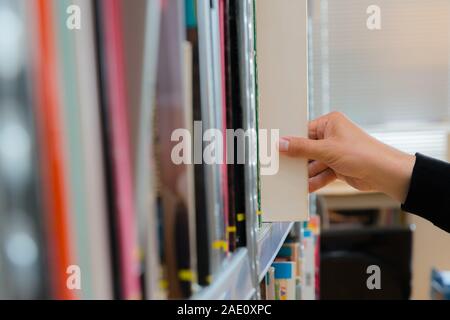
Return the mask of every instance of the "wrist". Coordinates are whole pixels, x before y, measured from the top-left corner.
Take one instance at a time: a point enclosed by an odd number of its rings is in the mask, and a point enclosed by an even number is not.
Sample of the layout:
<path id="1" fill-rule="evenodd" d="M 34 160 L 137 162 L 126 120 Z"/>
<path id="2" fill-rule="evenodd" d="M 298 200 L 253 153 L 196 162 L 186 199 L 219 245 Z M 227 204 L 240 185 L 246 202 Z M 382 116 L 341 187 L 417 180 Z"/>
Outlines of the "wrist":
<path id="1" fill-rule="evenodd" d="M 380 170 L 375 178 L 377 189 L 403 204 L 406 200 L 409 190 L 410 182 L 416 159 L 415 155 L 411 155 L 389 147 L 389 152 L 385 153 L 386 156 L 379 160 L 383 161 L 379 166 Z"/>

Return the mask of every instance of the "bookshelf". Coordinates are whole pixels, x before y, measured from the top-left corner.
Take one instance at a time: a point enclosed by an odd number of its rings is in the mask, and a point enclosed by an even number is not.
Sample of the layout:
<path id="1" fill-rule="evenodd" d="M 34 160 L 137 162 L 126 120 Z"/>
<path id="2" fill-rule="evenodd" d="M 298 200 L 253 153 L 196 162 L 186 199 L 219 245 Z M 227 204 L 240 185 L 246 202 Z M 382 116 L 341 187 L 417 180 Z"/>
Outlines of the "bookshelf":
<path id="1" fill-rule="evenodd" d="M 255 261 L 250 261 L 249 249 L 243 248 L 238 250 L 222 264 L 221 271 L 212 284 L 201 291 L 192 298 L 195 300 L 246 300 L 254 298 L 259 299 L 259 283 L 262 281 L 270 266 L 274 261 L 289 232 L 293 229 L 294 223 L 265 223 L 260 230 L 254 230 L 257 234 L 257 246 L 256 250 L 258 254 Z M 258 279 L 256 287 L 252 281 L 252 271 L 250 267 L 253 263 L 258 266 L 257 273 Z"/>
<path id="2" fill-rule="evenodd" d="M 20 195 L 27 202 L 30 219 L 23 228 L 32 222 L 34 240 L 42 258 L 27 275 L 39 280 L 39 288 L 21 288 L 21 275 L 13 273 L 15 261 L 0 250 L 0 264 L 8 270 L 0 276 L 0 283 L 11 283 L 11 288 L 0 285 L 0 297 L 51 299 L 224 299 L 241 300 L 266 298 L 263 280 L 288 236 L 297 224 L 290 222 L 263 223 L 262 205 L 270 200 L 261 196 L 257 133 L 259 128 L 255 24 L 255 0 L 135 0 L 73 0 L 83 13 L 83 29 L 73 31 L 65 28 L 66 7 L 71 1 L 54 2 L 35 0 L 38 16 L 30 20 L 39 42 L 30 44 L 30 51 L 40 59 L 27 61 L 22 68 L 32 91 L 16 96 L 30 118 L 20 120 L 37 146 L 43 144 L 46 148 L 36 147 L 37 158 L 42 158 L 46 166 L 54 162 L 57 168 L 40 169 L 38 159 L 23 159 L 34 169 L 29 178 L 33 183 L 32 190 L 24 189 Z M 251 132 L 242 145 L 246 163 L 175 163 L 172 156 L 175 144 L 171 134 L 180 128 L 193 132 L 198 121 L 202 130 L 212 129 Z M 6 10 L 25 23 L 32 11 L 25 8 L 32 3 L 25 0 L 6 0 Z M 83 284 L 77 290 L 67 287 L 66 268 L 70 263 L 83 270 Z M 0 221 L 13 231 L 15 224 L 3 212 L 17 213 L 16 203 L 0 212 Z M 12 110 L 0 101 L 0 111 L 6 117 Z M 22 82 L 5 81 L 0 73 L 0 83 L 22 86 Z M 50 230 L 51 246 L 44 241 L 45 231 Z M 294 258 L 283 262 L 293 265 L 301 260 Z M 12 182 L 6 189 L 17 193 Z M 293 211 L 278 207 L 279 214 Z M 61 256 L 58 261 L 49 259 L 53 254 Z M 73 116 L 78 103 L 80 115 Z M 291 272 L 290 281 L 300 277 Z M 23 296 L 15 293 L 16 288 L 24 291 Z M 307 210 L 295 210 L 304 217 Z M 10 124 L 18 120 L 7 118 Z M 28 193 L 37 199 L 28 199 Z"/>
<path id="3" fill-rule="evenodd" d="M 258 234 L 258 261 L 259 265 L 258 276 L 259 281 L 262 281 L 269 268 L 275 259 L 277 254 L 282 246 L 290 231 L 292 230 L 294 223 L 285 222 L 287 223 L 265 223 L 262 228 Z"/>

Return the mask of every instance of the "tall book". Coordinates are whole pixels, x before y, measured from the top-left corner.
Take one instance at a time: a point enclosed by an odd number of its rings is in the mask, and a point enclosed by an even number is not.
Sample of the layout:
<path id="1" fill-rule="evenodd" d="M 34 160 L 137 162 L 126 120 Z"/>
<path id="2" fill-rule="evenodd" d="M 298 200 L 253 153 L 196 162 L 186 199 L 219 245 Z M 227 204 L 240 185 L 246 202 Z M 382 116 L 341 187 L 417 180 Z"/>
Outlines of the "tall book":
<path id="1" fill-rule="evenodd" d="M 109 243 L 105 179 L 103 169 L 103 161 L 99 96 L 97 80 L 99 70 L 96 62 L 95 41 L 94 8 L 91 0 L 74 0 L 73 4 L 78 5 L 83 15 L 82 28 L 75 31 L 75 54 L 78 86 L 80 127 L 81 142 L 84 166 L 84 186 L 86 201 L 86 213 L 88 217 L 88 224 L 84 226 L 88 234 L 88 249 L 90 257 L 90 264 L 92 293 L 90 298 L 97 299 L 111 299 L 113 295 L 111 261 L 111 255 Z"/>
<path id="2" fill-rule="evenodd" d="M 308 178 L 307 159 L 294 159 L 286 157 L 280 157 L 278 162 L 276 145 L 277 141 L 273 141 L 272 133 L 278 131 L 280 136 L 296 136 L 307 137 L 308 131 L 307 22 L 307 0 L 283 0 L 279 1 L 265 0 L 258 0 L 256 4 L 258 42 L 257 40 L 259 93 L 260 98 L 259 119 L 260 129 L 265 129 L 269 131 L 266 137 L 271 139 L 260 139 L 261 181 L 261 191 L 263 220 L 268 222 L 277 221 L 303 221 L 309 218 L 308 192 Z"/>
<path id="3" fill-rule="evenodd" d="M 234 0 L 227 0 L 226 5 L 226 12 L 227 16 L 226 23 L 226 43 L 227 49 L 226 53 L 227 77 L 226 89 L 227 93 L 227 101 L 229 105 L 227 115 L 228 127 L 236 132 L 244 129 L 243 113 L 243 107 L 241 85 L 242 81 L 240 71 L 243 67 L 240 55 L 238 5 L 238 1 Z M 235 230 L 234 237 L 235 242 L 230 244 L 236 247 L 242 247 L 246 246 L 246 197 L 247 193 L 245 187 L 245 158 L 239 157 L 239 154 L 243 155 L 245 149 L 244 142 L 240 141 L 236 138 L 233 138 L 233 160 L 233 166 L 229 167 L 229 180 L 230 191 L 229 195 L 230 199 L 230 213 L 229 226 Z M 232 239 L 232 233 L 229 238 Z"/>
<path id="4" fill-rule="evenodd" d="M 134 49 L 128 55 L 128 63 L 131 67 L 129 78 L 130 87 L 140 95 L 140 101 L 133 102 L 138 104 L 138 109 L 134 111 L 132 123 L 137 129 L 134 135 L 136 140 L 134 149 L 135 159 L 136 206 L 138 217 L 139 244 L 142 255 L 142 268 L 145 292 L 144 299 L 162 299 L 168 297 L 165 288 L 161 288 L 160 284 L 163 280 L 162 271 L 162 263 L 159 252 L 156 192 L 156 180 L 153 174 L 156 168 L 153 142 L 154 136 L 153 120 L 155 115 L 157 68 L 159 52 L 161 8 L 161 1 L 146 2 L 144 8 L 142 2 L 132 10 L 126 9 L 128 24 L 135 27 L 129 27 L 129 34 L 133 33 L 134 28 L 140 28 L 133 22 L 136 11 L 144 9 L 145 19 L 143 39 L 143 44 L 137 44 L 138 46 L 142 45 L 143 51 L 142 55 Z M 140 76 L 141 80 L 136 79 Z M 140 82 L 140 86 L 136 85 Z"/>
<path id="5" fill-rule="evenodd" d="M 67 185 L 67 173 L 64 169 L 65 157 L 62 124 L 61 104 L 59 100 L 59 91 L 57 73 L 56 54 L 54 14 L 51 1 L 43 0 L 37 0 L 35 10 L 36 14 L 35 18 L 37 34 L 36 40 L 36 73 L 34 81 L 37 104 L 35 112 L 37 117 L 41 155 L 42 176 L 45 207 L 47 213 L 49 254 L 51 263 L 50 268 L 52 276 L 52 296 L 57 299 L 69 299 L 76 298 L 74 294 L 67 286 L 67 269 L 73 264 L 72 255 L 73 250 L 70 238 Z"/>
<path id="6" fill-rule="evenodd" d="M 231 34 L 233 26 L 235 26 L 232 16 L 230 0 L 221 1 L 223 21 L 223 61 L 223 70 L 225 79 L 224 84 L 225 88 L 224 90 L 226 113 L 224 116 L 226 120 L 226 125 L 224 126 L 228 129 L 233 129 L 233 109 L 235 106 L 233 99 L 233 83 L 234 83 L 232 75 L 235 67 L 232 62 L 233 46 Z M 234 157 L 229 156 L 234 150 L 234 145 L 232 150 L 227 148 L 225 153 L 227 162 L 227 181 L 228 211 L 227 236 L 229 249 L 232 253 L 236 248 L 236 236 L 237 230 L 236 226 L 235 183 L 235 172 Z M 227 135 L 226 144 L 230 143 Z"/>
<path id="7" fill-rule="evenodd" d="M 217 1 L 210 2 L 206 1 L 197 1 L 197 7 L 199 42 L 200 72 L 201 100 L 202 130 L 207 139 L 210 133 L 209 140 L 216 142 L 214 139 L 220 139 L 220 137 L 212 137 L 214 131 L 218 126 L 222 110 L 220 106 L 222 100 L 220 96 L 220 92 L 221 88 L 218 76 L 218 70 L 220 70 L 220 60 L 218 42 L 217 36 L 213 40 L 213 35 L 219 36 L 218 29 L 218 10 Z M 227 249 L 227 244 L 225 240 L 224 227 L 223 198 L 221 176 L 221 168 L 218 160 L 222 159 L 220 155 L 223 150 L 214 150 L 220 154 L 215 159 L 211 159 L 204 165 L 205 183 L 206 212 L 208 213 L 206 221 L 209 230 L 208 235 L 210 246 L 209 250 L 210 254 L 210 277 L 214 277 L 220 267 L 222 260 Z M 205 154 L 208 154 L 206 148 L 212 148 L 208 143 L 204 142 Z"/>
<path id="8" fill-rule="evenodd" d="M 220 117 L 220 126 L 223 138 L 223 157 L 221 166 L 222 182 L 222 190 L 223 198 L 225 237 L 227 244 L 227 252 L 230 252 L 230 242 L 229 235 L 235 231 L 233 227 L 229 228 L 229 199 L 228 168 L 227 127 L 227 104 L 226 81 L 226 57 L 225 34 L 226 36 L 225 23 L 226 15 L 225 8 L 225 0 L 218 0 L 217 4 L 218 8 L 217 12 L 218 16 L 219 42 L 219 48 L 220 66 L 218 79 L 220 84 L 221 112 Z"/>
<path id="9" fill-rule="evenodd" d="M 197 159 L 194 153 L 194 190 L 195 212 L 195 220 L 196 250 L 197 254 L 196 265 L 197 280 L 200 285 L 204 286 L 209 284 L 210 274 L 210 248 L 209 235 L 211 231 L 208 227 L 207 204 L 206 194 L 205 173 L 206 169 L 202 159 Z M 190 43 L 192 58 L 191 75 L 191 91 L 192 117 L 195 122 L 194 129 L 194 140 L 197 140 L 196 132 L 203 129 L 201 125 L 202 118 L 200 80 L 200 58 L 198 33 L 197 0 L 186 0 L 185 4 L 186 16 L 186 40 Z"/>
<path id="10" fill-rule="evenodd" d="M 186 34 L 184 0 L 163 1 L 161 16 L 161 31 L 159 53 L 156 100 L 156 115 L 157 121 L 155 121 L 157 167 L 159 182 L 158 190 L 161 201 L 163 235 L 160 239 L 163 241 L 164 261 L 166 276 L 168 282 L 169 298 L 186 298 L 191 295 L 192 287 L 191 253 L 190 218 L 190 207 L 189 176 L 187 163 L 183 159 L 184 153 L 179 151 L 180 146 L 187 146 L 191 144 L 180 132 L 186 133 L 191 126 L 189 118 L 191 112 L 187 106 L 185 76 L 186 70 L 184 64 L 186 52 L 185 41 Z"/>
<path id="11" fill-rule="evenodd" d="M 51 0 L 55 16 L 55 30 L 57 37 L 57 61 L 58 81 L 61 85 L 59 90 L 62 115 L 62 129 L 65 137 L 64 150 L 66 156 L 65 167 L 67 174 L 67 180 L 69 224 L 72 231 L 71 236 L 74 244 L 73 261 L 81 270 L 81 288 L 72 291 L 81 299 L 93 299 L 92 282 L 93 276 L 90 251 L 91 247 L 88 230 L 89 218 L 86 189 L 88 185 L 85 173 L 84 149 L 82 143 L 82 131 L 79 94 L 78 90 L 77 71 L 82 69 L 77 69 L 75 43 L 75 32 L 67 27 L 67 16 L 66 11 L 73 2 L 66 0 Z"/>
<path id="12" fill-rule="evenodd" d="M 104 124 L 104 143 L 106 143 L 106 155 L 109 159 L 108 173 L 112 176 L 108 182 L 112 187 L 109 191 L 112 229 L 111 233 L 115 235 L 114 241 L 116 245 L 116 262 L 118 266 L 114 275 L 120 282 L 115 294 L 124 299 L 137 299 L 141 297 L 140 274 L 139 259 L 133 186 L 131 158 L 130 135 L 128 124 L 128 108 L 126 94 L 124 63 L 123 25 L 120 13 L 122 9 L 120 0 L 100 0 L 95 2 L 98 22 L 97 26 L 99 31 L 99 57 L 101 65 L 102 112 Z"/>

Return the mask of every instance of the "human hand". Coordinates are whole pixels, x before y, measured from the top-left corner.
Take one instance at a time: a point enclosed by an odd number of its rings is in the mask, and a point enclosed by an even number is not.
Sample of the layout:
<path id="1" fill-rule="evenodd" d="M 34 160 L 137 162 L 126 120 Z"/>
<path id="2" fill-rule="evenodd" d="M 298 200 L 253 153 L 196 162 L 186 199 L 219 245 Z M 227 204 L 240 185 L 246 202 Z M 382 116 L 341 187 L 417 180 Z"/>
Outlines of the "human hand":
<path id="1" fill-rule="evenodd" d="M 415 162 L 415 156 L 407 154 L 384 144 L 366 133 L 341 113 L 334 112 L 309 122 L 309 138 L 287 137 L 280 138 L 279 149 L 281 154 L 292 157 L 304 157 L 310 159 L 308 170 L 309 174 L 309 186 L 310 192 L 316 191 L 337 179 L 343 180 L 356 189 L 363 191 L 380 191 L 403 203 L 408 193 L 410 181 Z"/>

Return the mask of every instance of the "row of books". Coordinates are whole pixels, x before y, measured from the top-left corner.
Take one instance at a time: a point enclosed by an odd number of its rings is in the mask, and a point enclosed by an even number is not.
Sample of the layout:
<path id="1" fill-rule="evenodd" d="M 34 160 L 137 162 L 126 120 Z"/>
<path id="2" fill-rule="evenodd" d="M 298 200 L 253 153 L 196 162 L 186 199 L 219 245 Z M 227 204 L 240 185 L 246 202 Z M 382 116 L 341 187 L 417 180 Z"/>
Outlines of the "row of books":
<path id="1" fill-rule="evenodd" d="M 262 297 L 266 300 L 314 300 L 319 299 L 320 294 L 319 289 L 320 260 L 320 216 L 313 215 L 309 222 L 303 224 L 299 233 L 292 232 L 288 237 L 278 253 L 275 261 L 269 269 L 261 285 Z"/>
<path id="2" fill-rule="evenodd" d="M 171 153 L 180 141 L 173 141 L 173 131 L 183 128 L 193 132 L 199 120 L 203 132 L 211 128 L 228 129 L 256 129 L 256 67 L 255 56 L 253 0 L 1 0 L 0 5 L 0 38 L 7 43 L 0 48 L 0 241 L 0 298 L 122 299 L 186 298 L 213 281 L 224 259 L 239 247 L 246 246 L 247 221 L 256 221 L 257 207 L 249 205 L 250 198 L 258 198 L 257 173 L 249 174 L 247 164 L 174 164 Z M 67 22 L 77 18 L 79 26 Z"/>

